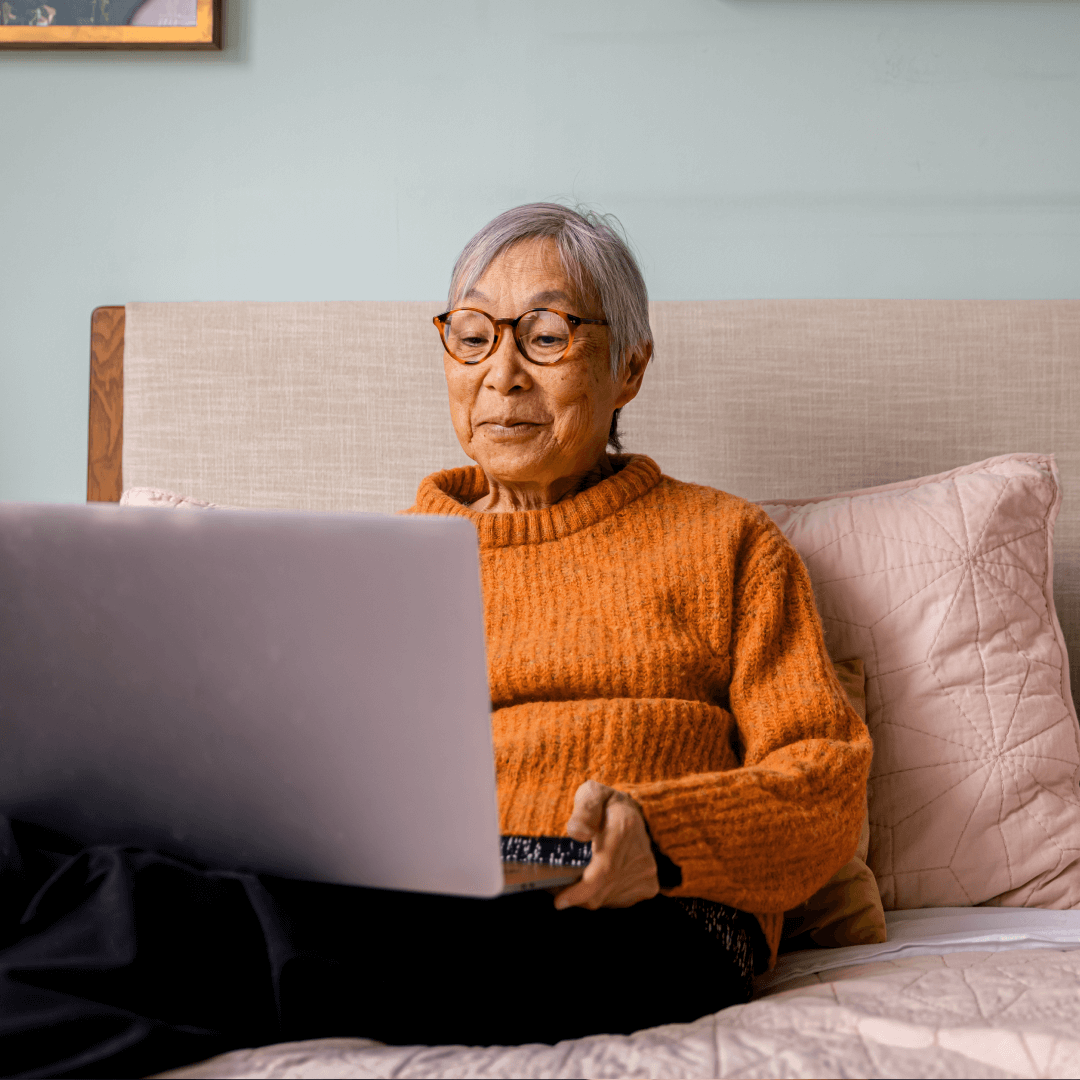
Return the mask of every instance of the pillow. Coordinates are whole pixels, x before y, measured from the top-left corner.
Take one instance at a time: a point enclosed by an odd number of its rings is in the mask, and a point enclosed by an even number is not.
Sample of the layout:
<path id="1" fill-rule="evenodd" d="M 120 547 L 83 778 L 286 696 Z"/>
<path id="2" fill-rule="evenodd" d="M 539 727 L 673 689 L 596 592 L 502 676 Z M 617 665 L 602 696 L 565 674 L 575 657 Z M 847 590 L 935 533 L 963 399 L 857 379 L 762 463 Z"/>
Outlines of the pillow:
<path id="1" fill-rule="evenodd" d="M 762 504 L 799 551 L 809 570 L 832 656 L 862 656 L 866 667 L 867 718 L 875 749 L 869 788 L 869 865 L 877 877 L 885 910 L 984 904 L 1057 908 L 1080 907 L 1080 734 L 1069 688 L 1067 653 L 1052 599 L 1053 527 L 1062 496 L 1053 456 L 1014 453 L 912 481 L 837 495 Z"/>
<path id="2" fill-rule="evenodd" d="M 194 509 L 216 508 L 218 504 L 158 489 L 145 487 L 125 490 L 122 494 L 119 503 L 124 506 Z"/>
<path id="3" fill-rule="evenodd" d="M 199 499 L 189 496 L 154 488 L 142 487 L 124 490 L 118 504 L 125 506 L 188 509 L 210 509 L 215 508 L 232 509 L 236 508 Z"/>
<path id="4" fill-rule="evenodd" d="M 856 856 L 837 872 L 829 882 L 805 902 L 786 914 L 784 924 L 785 949 L 810 944 L 834 947 L 878 943 L 888 940 L 883 907 L 876 879 L 866 863 L 869 837 L 869 823 L 864 809 L 863 825 Z M 859 659 L 835 661 L 833 665 L 841 685 L 858 715 L 866 721 L 866 704 L 863 662 Z"/>

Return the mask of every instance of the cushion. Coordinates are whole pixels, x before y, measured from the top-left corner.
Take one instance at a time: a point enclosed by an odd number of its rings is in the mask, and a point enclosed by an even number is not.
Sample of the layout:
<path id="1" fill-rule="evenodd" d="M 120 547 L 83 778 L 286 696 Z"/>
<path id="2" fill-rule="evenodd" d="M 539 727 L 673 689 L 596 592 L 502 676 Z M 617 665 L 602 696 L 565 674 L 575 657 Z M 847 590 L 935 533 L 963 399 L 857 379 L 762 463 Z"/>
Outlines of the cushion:
<path id="1" fill-rule="evenodd" d="M 833 947 L 880 943 L 887 939 L 885 915 L 876 879 L 867 864 L 869 827 L 864 801 L 863 826 L 856 855 L 832 877 L 830 881 L 805 902 L 786 914 L 784 925 L 785 949 L 810 944 Z M 866 710 L 864 666 L 861 659 L 833 661 L 837 676 L 855 711 L 865 722 Z"/>
<path id="2" fill-rule="evenodd" d="M 189 496 L 154 488 L 142 487 L 124 490 L 118 503 L 125 506 L 189 509 L 199 509 L 220 508 L 218 504 L 199 499 Z"/>
<path id="3" fill-rule="evenodd" d="M 1062 497 L 1053 456 L 1014 453 L 911 481 L 837 495 L 762 503 L 803 557 L 810 573 L 833 657 L 861 656 L 866 666 L 867 718 L 875 749 L 869 788 L 869 865 L 877 877 L 885 909 L 984 904 L 1061 908 L 1080 906 L 1080 731 L 1069 689 L 1067 656 L 1053 601 L 1053 528 Z"/>

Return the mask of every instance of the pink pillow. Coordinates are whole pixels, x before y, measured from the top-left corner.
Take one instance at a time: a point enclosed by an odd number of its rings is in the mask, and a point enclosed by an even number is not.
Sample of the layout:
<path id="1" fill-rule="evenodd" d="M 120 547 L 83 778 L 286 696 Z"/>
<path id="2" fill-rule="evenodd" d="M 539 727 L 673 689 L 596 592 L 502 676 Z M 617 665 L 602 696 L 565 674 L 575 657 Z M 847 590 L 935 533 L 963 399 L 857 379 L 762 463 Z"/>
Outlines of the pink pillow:
<path id="1" fill-rule="evenodd" d="M 799 551 L 810 570 L 832 657 L 860 656 L 865 661 L 868 719 L 876 750 L 869 785 L 870 867 L 875 871 L 885 909 L 984 904 L 1057 908 L 1080 907 L 1080 731 L 1069 688 L 1067 655 L 1052 596 L 1053 526 L 1062 498 L 1053 456 L 1014 453 L 917 480 L 838 495 L 762 503 Z"/>
<path id="2" fill-rule="evenodd" d="M 119 503 L 124 506 L 187 509 L 200 509 L 223 508 L 221 505 L 189 496 L 154 488 L 141 487 L 128 489 L 122 493 Z"/>

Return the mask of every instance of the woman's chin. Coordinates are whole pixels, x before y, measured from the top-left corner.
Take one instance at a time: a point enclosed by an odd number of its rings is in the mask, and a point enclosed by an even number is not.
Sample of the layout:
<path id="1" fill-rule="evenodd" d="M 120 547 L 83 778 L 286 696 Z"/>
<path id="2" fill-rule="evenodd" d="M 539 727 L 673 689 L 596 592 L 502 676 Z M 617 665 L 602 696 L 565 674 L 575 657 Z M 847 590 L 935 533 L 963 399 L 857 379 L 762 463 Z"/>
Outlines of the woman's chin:
<path id="1" fill-rule="evenodd" d="M 512 428 L 485 424 L 474 433 L 471 449 L 473 458 L 488 472 L 520 474 L 522 479 L 536 471 L 538 466 L 550 456 L 549 429 L 538 425 L 518 425 Z"/>
<path id="2" fill-rule="evenodd" d="M 488 446 L 480 453 L 474 453 L 474 459 L 488 478 L 498 484 L 514 486 L 543 484 L 550 479 L 551 469 L 545 467 L 544 455 L 533 454 L 525 452 L 514 452 L 508 447 L 496 447 Z"/>

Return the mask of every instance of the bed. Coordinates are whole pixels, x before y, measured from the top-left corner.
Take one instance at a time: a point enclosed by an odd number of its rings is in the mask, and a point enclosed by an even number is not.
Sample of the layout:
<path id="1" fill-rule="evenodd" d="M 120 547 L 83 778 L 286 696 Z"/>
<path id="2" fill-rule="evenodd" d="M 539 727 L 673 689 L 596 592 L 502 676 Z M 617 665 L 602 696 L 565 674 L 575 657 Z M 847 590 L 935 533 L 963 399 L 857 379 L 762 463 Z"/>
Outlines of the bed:
<path id="1" fill-rule="evenodd" d="M 754 1001 L 689 1024 L 520 1048 L 388 1047 L 355 1037 L 251 1049 L 170 1073 L 174 1076 L 1074 1076 L 1080 1074 L 1080 743 L 1072 697 L 1080 632 L 1080 301 L 737 301 L 652 304 L 657 356 L 642 393 L 622 417 L 627 449 L 651 454 L 669 474 L 762 501 L 808 561 L 833 654 L 863 657 L 875 761 L 870 787 L 870 855 L 886 909 L 888 940 L 882 944 L 790 952 L 758 981 Z M 463 462 L 447 418 L 432 303 L 141 304 L 99 309 L 93 315 L 88 498 L 184 508 L 208 505 L 385 511 L 407 506 L 423 474 Z"/>

